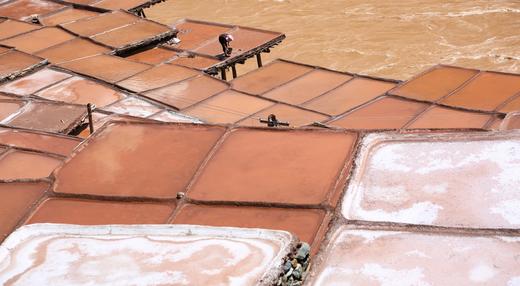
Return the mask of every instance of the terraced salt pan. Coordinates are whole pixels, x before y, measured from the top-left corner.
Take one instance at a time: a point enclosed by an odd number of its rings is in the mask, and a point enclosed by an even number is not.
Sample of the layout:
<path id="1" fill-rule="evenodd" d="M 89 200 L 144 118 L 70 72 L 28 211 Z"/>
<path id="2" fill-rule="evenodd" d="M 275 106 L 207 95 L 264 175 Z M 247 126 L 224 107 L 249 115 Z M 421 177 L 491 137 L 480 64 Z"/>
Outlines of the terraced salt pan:
<path id="1" fill-rule="evenodd" d="M 113 103 L 127 96 L 124 93 L 110 87 L 82 77 L 75 76 L 73 77 L 40 91 L 37 95 L 44 98 L 55 101 L 60 101 L 77 104 L 83 104 L 92 103 L 99 107 L 102 107 Z"/>
<path id="2" fill-rule="evenodd" d="M 435 225 L 455 227 L 494 228 L 518 228 L 520 224 L 520 150 L 520 132 L 508 132 L 417 135 L 375 134 L 365 138 L 355 171 L 345 196 L 341 212 L 347 219 Z"/>
<path id="3" fill-rule="evenodd" d="M 69 77 L 72 77 L 69 74 L 48 69 L 44 69 L 30 75 L 8 83 L 0 87 L 0 91 L 22 95 L 30 95 L 37 91 Z"/>
<path id="4" fill-rule="evenodd" d="M 294 237 L 288 232 L 251 229 L 204 227 L 184 225 L 170 225 L 96 226 L 84 227 L 72 225 L 52 224 L 36 224 L 23 227 L 12 233 L 0 247 L 0 284 L 19 285 L 170 285 L 251 285 L 255 284 L 270 285 L 277 279 L 282 260 L 289 252 L 294 243 Z"/>
<path id="5" fill-rule="evenodd" d="M 376 231 L 357 229 L 349 229 L 343 225 L 334 233 L 326 250 L 321 254 L 323 259 L 320 265 L 316 266 L 313 273 L 308 281 L 307 285 L 381 285 L 385 286 L 396 285 L 404 286 L 429 285 L 519 285 L 520 279 L 520 262 L 517 257 L 520 252 L 520 237 L 483 236 L 426 234 L 407 232 Z"/>

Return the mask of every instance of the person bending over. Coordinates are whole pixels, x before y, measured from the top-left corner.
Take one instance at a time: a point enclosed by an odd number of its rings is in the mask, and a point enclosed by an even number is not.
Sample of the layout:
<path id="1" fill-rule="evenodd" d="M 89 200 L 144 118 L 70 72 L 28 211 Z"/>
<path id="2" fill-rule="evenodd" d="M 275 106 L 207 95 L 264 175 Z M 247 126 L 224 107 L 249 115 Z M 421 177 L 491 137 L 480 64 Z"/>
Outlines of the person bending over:
<path id="1" fill-rule="evenodd" d="M 231 55 L 232 49 L 230 46 L 230 42 L 234 40 L 233 36 L 229 34 L 225 33 L 219 36 L 219 41 L 221 45 L 225 56 L 228 57 Z"/>

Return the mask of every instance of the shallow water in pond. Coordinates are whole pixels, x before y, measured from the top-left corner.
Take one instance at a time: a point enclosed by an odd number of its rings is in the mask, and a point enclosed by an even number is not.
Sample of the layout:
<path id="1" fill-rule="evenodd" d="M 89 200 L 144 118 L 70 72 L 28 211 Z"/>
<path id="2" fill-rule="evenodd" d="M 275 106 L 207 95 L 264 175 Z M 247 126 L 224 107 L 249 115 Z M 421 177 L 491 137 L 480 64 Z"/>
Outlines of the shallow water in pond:
<path id="1" fill-rule="evenodd" d="M 405 79 L 435 64 L 440 63 L 500 71 L 520 73 L 520 1 L 470 1 L 406 0 L 400 1 L 320 0 L 170 0 L 145 11 L 149 18 L 168 24 L 182 18 L 187 18 L 249 26 L 283 32 L 287 35 L 287 39 L 268 54 L 264 54 L 264 63 L 278 57 L 345 71 L 398 79 Z M 244 66 L 238 66 L 240 74 L 255 66 L 251 60 Z"/>

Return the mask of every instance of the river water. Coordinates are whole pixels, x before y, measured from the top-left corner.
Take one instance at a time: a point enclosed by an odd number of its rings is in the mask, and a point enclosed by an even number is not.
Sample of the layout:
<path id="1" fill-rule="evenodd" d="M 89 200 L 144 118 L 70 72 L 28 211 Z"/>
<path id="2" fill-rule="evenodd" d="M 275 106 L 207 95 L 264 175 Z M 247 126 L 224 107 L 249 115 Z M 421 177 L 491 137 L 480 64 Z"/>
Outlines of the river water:
<path id="1" fill-rule="evenodd" d="M 473 0 L 459 1 L 409 0 L 394 1 L 378 0 L 367 1 L 351 0 L 170 0 L 146 10 L 148 18 L 168 24 L 182 18 L 187 18 L 249 26 L 283 32 L 288 38 L 264 57 L 264 63 L 278 57 L 339 70 L 397 79 L 405 79 L 435 64 L 439 63 L 492 70 L 520 73 L 520 1 L 507 1 Z M 252 68 L 251 64 L 238 72 Z"/>

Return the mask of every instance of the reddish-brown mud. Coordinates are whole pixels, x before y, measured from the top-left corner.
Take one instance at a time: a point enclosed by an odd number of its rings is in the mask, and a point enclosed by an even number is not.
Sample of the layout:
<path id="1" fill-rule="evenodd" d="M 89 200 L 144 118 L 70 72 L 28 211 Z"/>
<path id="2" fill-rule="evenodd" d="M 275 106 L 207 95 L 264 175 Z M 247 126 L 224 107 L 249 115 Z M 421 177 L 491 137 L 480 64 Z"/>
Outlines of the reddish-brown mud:
<path id="1" fill-rule="evenodd" d="M 397 129 L 401 128 L 423 110 L 427 108 L 427 104 L 387 97 L 382 97 L 376 101 L 363 106 L 348 113 L 344 116 L 330 122 L 331 125 L 351 129 Z"/>
<path id="2" fill-rule="evenodd" d="M 62 193 L 125 197 L 174 198 L 178 192 L 183 191 L 196 170 L 211 148 L 222 134 L 224 130 L 218 127 L 203 127 L 172 125 L 122 124 L 109 124 L 104 131 L 84 145 L 82 150 L 74 155 L 56 174 L 55 191 Z"/>
<path id="3" fill-rule="evenodd" d="M 0 241 L 3 241 L 4 238 L 12 232 L 19 222 L 26 214 L 33 204 L 35 204 L 37 201 L 49 187 L 49 183 L 39 182 L 34 183 L 0 183 L 0 195 L 2 196 L 2 200 L 0 200 Z"/>
<path id="4" fill-rule="evenodd" d="M 128 60 L 119 57 L 108 55 L 100 55 L 76 60 L 60 64 L 61 67 L 72 70 L 79 73 L 84 74 L 107 81 L 107 82 L 114 83 L 122 80 L 150 68 L 149 65 Z"/>
<path id="5" fill-rule="evenodd" d="M 325 211 L 317 209 L 303 209 L 264 207 L 213 206 L 207 205 L 198 205 L 188 204 L 181 207 L 171 223 L 178 224 L 187 224 L 234 227 L 259 228 L 288 231 L 295 234 L 301 240 L 312 244 L 319 229 L 325 217 Z"/>
<path id="6" fill-rule="evenodd" d="M 136 92 L 141 92 L 162 87 L 200 74 L 200 73 L 191 69 L 169 64 L 163 64 L 145 71 L 120 82 L 117 85 Z"/>
<path id="7" fill-rule="evenodd" d="M 200 119 L 209 123 L 234 123 L 274 104 L 272 102 L 255 97 L 243 94 L 239 92 L 231 90 L 226 91 L 199 103 L 187 109 L 183 110 L 183 113 Z"/>
<path id="8" fill-rule="evenodd" d="M 173 203 L 137 203 L 125 202 L 97 201 L 74 199 L 51 198 L 43 202 L 26 221 L 26 224 L 39 223 L 59 223 L 89 225 L 122 224 L 161 224 L 165 223 L 175 207 Z"/>
<path id="9" fill-rule="evenodd" d="M 349 161 L 356 136 L 352 134 L 309 131 L 270 132 L 266 130 L 258 130 L 238 129 L 231 133 L 205 167 L 193 186 L 188 192 L 188 196 L 193 199 L 209 201 L 226 201 L 280 203 L 291 204 L 318 204 L 326 202 L 337 192 L 336 183 L 344 174 L 340 174 L 345 165 Z"/>
<path id="10" fill-rule="evenodd" d="M 145 93 L 146 96 L 164 103 L 171 106 L 181 109 L 191 106 L 200 101 L 227 89 L 228 85 L 226 83 L 209 76 L 204 75 L 190 79 Z"/>
<path id="11" fill-rule="evenodd" d="M 334 90 L 304 104 L 303 105 L 304 107 L 316 110 L 331 115 L 338 115 L 353 108 L 369 101 L 383 94 L 390 89 L 395 86 L 395 84 L 387 82 L 361 78 L 355 78 Z"/>

